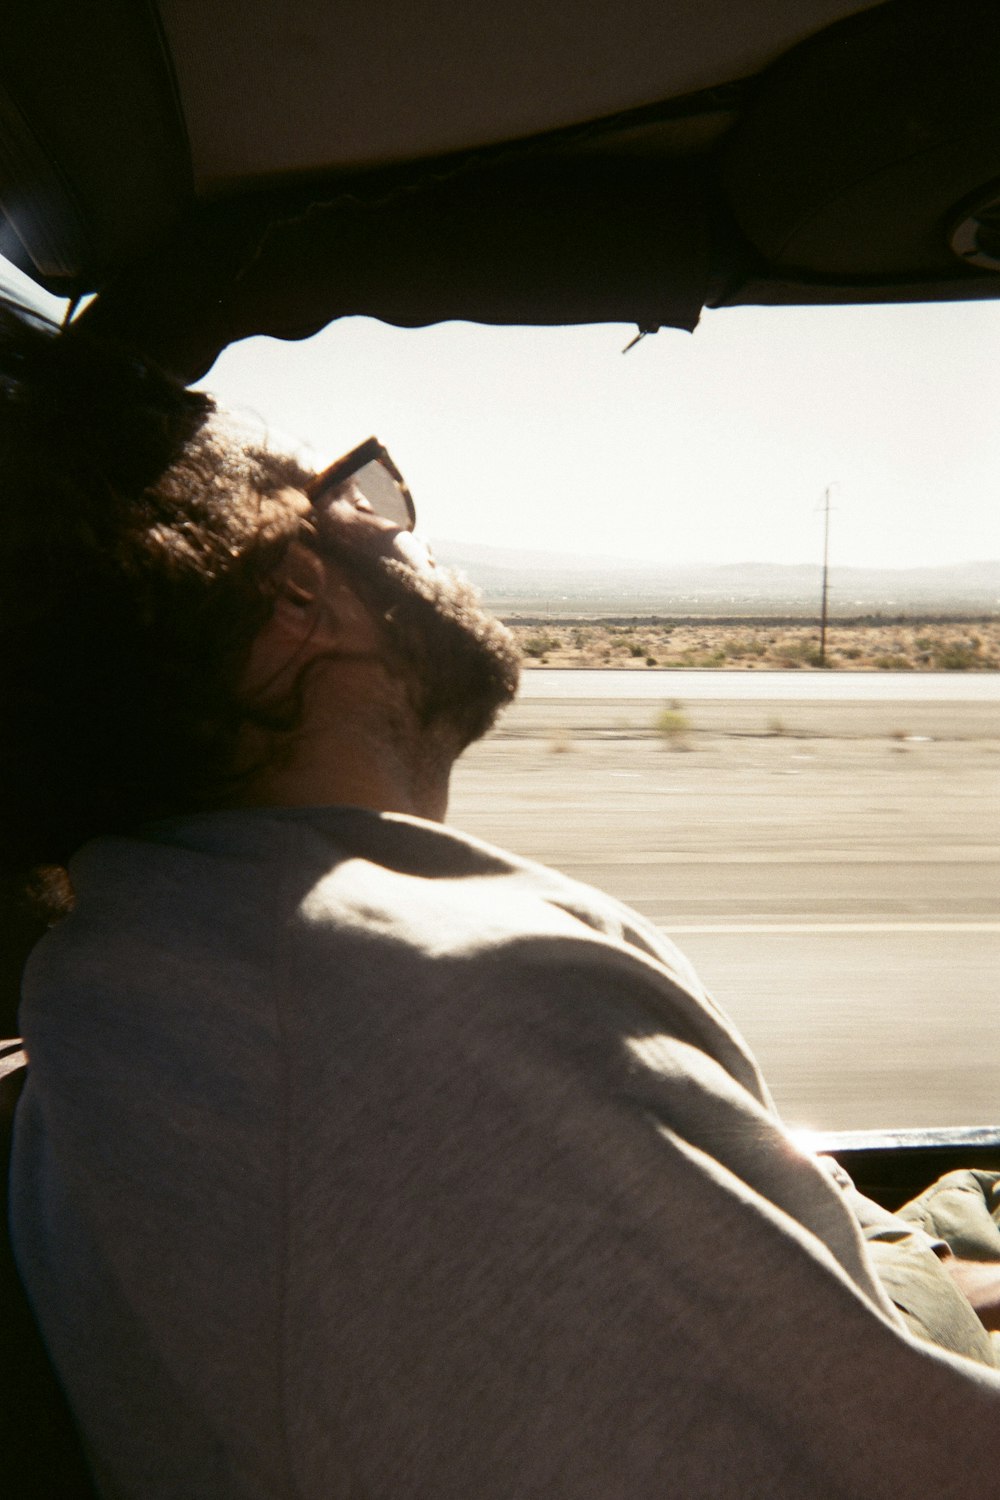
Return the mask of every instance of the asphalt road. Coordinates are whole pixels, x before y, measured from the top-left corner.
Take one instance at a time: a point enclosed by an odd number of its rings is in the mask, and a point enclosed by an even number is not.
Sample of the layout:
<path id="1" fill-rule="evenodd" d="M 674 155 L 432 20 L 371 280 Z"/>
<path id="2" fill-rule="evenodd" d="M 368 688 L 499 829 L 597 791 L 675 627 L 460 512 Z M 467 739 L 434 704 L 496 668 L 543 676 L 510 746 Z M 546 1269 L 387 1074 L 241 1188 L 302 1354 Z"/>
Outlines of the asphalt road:
<path id="1" fill-rule="evenodd" d="M 456 775 L 450 818 L 456 825 L 599 886 L 639 909 L 678 941 L 751 1042 L 786 1119 L 820 1129 L 998 1123 L 1000 1105 L 1000 713 L 987 703 L 693 703 L 673 710 L 688 721 L 667 740 L 653 728 L 659 705 L 627 700 L 532 700 L 516 703 L 491 737 L 468 753 Z"/>

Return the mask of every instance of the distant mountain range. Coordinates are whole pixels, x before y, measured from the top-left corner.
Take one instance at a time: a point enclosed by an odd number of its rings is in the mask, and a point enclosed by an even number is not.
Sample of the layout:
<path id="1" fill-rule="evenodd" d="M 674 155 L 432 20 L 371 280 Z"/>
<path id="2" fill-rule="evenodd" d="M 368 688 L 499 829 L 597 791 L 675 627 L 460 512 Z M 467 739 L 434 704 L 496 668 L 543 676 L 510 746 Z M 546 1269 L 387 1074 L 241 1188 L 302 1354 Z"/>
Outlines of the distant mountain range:
<path id="1" fill-rule="evenodd" d="M 480 588 L 489 607 L 502 613 L 713 615 L 817 615 L 820 608 L 821 570 L 818 565 L 781 565 L 761 563 L 669 567 L 442 541 L 433 548 L 439 560 L 464 572 Z M 842 567 L 830 568 L 829 609 L 831 615 L 926 613 L 1000 613 L 1000 559 L 934 567 L 883 569 Z"/>

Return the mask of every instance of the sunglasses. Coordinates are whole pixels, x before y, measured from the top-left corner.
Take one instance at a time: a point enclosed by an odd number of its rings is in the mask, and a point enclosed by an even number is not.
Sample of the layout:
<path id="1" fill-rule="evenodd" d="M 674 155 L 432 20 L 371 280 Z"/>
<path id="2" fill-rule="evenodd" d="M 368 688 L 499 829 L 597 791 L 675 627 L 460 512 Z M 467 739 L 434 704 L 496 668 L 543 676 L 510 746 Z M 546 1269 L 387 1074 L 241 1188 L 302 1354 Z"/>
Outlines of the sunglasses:
<path id="1" fill-rule="evenodd" d="M 416 521 L 415 508 L 411 494 L 401 474 L 383 445 L 373 436 L 316 476 L 308 485 L 306 493 L 314 504 L 324 499 L 335 499 L 337 491 L 350 483 L 359 491 L 376 515 L 390 521 L 404 530 L 413 531 Z"/>

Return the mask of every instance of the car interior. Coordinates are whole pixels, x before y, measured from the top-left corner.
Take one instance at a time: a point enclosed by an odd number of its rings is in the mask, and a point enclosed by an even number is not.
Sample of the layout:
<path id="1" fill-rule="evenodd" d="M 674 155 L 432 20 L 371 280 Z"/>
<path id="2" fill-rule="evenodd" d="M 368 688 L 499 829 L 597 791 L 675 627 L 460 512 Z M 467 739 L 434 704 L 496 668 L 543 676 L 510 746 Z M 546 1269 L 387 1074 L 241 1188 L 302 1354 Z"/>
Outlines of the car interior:
<path id="1" fill-rule="evenodd" d="M 389 0 L 375 11 L 355 0 L 218 0 L 204 7 L 173 0 L 12 0 L 0 62 L 0 254 L 94 331 L 123 339 L 188 382 L 200 379 L 227 345 L 256 333 L 297 340 L 357 313 L 409 328 L 455 318 L 500 325 L 626 322 L 641 336 L 663 327 L 694 330 L 704 308 L 977 300 L 1000 296 L 1000 9 L 990 0 L 754 0 L 578 0 L 527 7 Z M 21 1497 L 90 1494 L 72 1426 L 19 1288 L 9 1248 L 0 1247 L 0 1328 L 14 1357 L 0 1360 L 1 1451 Z M 862 1190 L 892 1208 L 953 1166 L 1000 1168 L 1000 1126 L 974 1129 L 850 1132 L 818 1142 L 842 1161 Z M 18 972 L 38 929 L 6 899 L 0 962 L 7 1035 L 14 1036 Z M 8 1137 L 22 1061 L 13 1041 L 0 1065 Z"/>

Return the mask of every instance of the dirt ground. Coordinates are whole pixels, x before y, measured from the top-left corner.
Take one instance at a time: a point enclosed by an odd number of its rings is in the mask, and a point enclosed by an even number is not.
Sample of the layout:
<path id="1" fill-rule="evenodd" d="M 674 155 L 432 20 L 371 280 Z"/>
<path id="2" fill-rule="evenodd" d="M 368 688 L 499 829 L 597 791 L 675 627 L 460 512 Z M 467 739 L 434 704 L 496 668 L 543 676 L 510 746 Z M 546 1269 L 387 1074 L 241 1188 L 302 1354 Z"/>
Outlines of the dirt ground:
<path id="1" fill-rule="evenodd" d="M 820 630 L 815 624 L 676 621 L 624 623 L 599 620 L 508 622 L 520 644 L 526 666 L 566 667 L 669 668 L 768 669 L 926 671 L 1000 669 L 1000 617 L 959 622 L 913 620 L 904 623 L 839 621 L 827 625 L 824 662 L 820 653 Z"/>

